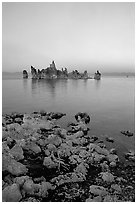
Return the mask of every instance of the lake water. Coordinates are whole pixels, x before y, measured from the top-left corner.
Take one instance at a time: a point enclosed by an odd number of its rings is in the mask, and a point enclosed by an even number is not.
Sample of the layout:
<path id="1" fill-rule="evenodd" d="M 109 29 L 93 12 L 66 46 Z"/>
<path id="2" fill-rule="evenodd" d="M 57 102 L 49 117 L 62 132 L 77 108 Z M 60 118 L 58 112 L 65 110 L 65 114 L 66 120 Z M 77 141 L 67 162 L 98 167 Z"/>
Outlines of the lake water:
<path id="1" fill-rule="evenodd" d="M 30 112 L 38 110 L 55 111 L 66 113 L 67 115 L 60 120 L 60 123 L 64 126 L 66 126 L 68 122 L 74 120 L 74 115 L 78 112 L 86 112 L 91 116 L 91 121 L 89 125 L 90 129 L 89 134 L 98 136 L 102 138 L 107 134 L 115 139 L 115 144 L 119 149 L 123 149 L 123 151 L 135 148 L 134 136 L 129 138 L 125 136 L 120 133 L 121 130 L 130 130 L 135 133 L 135 77 L 104 77 L 99 81 L 98 81 L 92 79 L 86 80 L 41 80 L 24 79 L 16 77 L 16 78 L 3 78 L 2 85 L 2 104 L 3 114 L 8 113 L 15 112 Z"/>

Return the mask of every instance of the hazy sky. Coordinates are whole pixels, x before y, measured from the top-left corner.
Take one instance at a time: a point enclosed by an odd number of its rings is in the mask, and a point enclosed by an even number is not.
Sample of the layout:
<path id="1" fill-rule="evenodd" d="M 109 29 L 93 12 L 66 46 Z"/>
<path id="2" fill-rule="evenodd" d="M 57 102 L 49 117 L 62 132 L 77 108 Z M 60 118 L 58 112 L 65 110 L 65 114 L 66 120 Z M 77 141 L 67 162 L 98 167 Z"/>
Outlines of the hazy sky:
<path id="1" fill-rule="evenodd" d="M 98 69 L 103 72 L 108 71 L 134 71 L 135 51 L 135 39 L 134 25 L 135 21 L 134 17 L 135 13 L 134 3 L 95 3 L 91 2 L 85 3 L 19 3 L 7 3 L 3 3 L 2 16 L 2 38 L 3 44 L 2 49 L 2 57 L 3 71 L 21 71 L 24 69 L 30 70 L 31 64 L 37 68 L 46 68 L 50 64 L 51 60 L 55 60 L 57 68 L 67 67 L 69 71 L 75 69 L 82 71 L 86 69 L 90 72 L 94 72 Z"/>

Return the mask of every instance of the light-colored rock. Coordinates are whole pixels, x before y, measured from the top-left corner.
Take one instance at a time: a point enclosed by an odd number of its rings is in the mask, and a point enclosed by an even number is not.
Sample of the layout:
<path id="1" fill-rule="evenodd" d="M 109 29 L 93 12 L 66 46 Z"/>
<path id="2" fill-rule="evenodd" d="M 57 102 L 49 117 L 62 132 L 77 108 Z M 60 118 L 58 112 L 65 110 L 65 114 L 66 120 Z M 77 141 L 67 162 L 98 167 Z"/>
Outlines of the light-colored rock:
<path id="1" fill-rule="evenodd" d="M 20 176 L 22 177 L 17 177 L 14 179 L 14 183 L 15 183 L 20 186 L 22 186 L 25 182 L 25 181 L 29 179 L 29 176 Z"/>
<path id="2" fill-rule="evenodd" d="M 122 192 L 122 191 L 121 187 L 117 184 L 113 184 L 110 186 L 112 187 L 110 188 L 114 190 L 116 194 L 121 194 Z"/>
<path id="3" fill-rule="evenodd" d="M 113 154 L 108 154 L 110 155 L 107 155 L 106 159 L 110 162 L 118 162 L 119 161 L 119 157 L 117 155 Z"/>
<path id="4" fill-rule="evenodd" d="M 5 187 L 3 191 L 2 192 L 2 201 L 5 202 L 19 202 L 22 198 L 22 197 L 21 193 L 17 184 L 13 184 L 10 186 Z"/>
<path id="5" fill-rule="evenodd" d="M 112 161 L 112 163 L 111 161 L 109 165 L 111 166 L 109 167 L 116 167 L 117 166 L 116 162 Z"/>
<path id="6" fill-rule="evenodd" d="M 102 197 L 101 196 L 97 196 L 92 199 L 90 198 L 86 199 L 86 202 L 102 202 Z"/>
<path id="7" fill-rule="evenodd" d="M 100 174 L 103 181 L 106 182 L 110 183 L 114 181 L 114 177 L 111 173 L 107 172 L 101 172 Z"/>
<path id="8" fill-rule="evenodd" d="M 23 187 L 23 189 L 27 194 L 32 195 L 34 194 L 35 187 L 34 183 L 31 179 L 27 179 L 24 184 Z"/>
<path id="9" fill-rule="evenodd" d="M 49 155 L 49 157 L 45 157 L 43 163 L 43 165 L 50 169 L 53 168 L 55 168 L 59 165 L 53 161 Z"/>
<path id="10" fill-rule="evenodd" d="M 92 185 L 91 184 L 89 192 L 95 195 L 103 196 L 108 194 L 107 190 L 102 186 Z"/>
<path id="11" fill-rule="evenodd" d="M 20 146 L 16 144 L 10 151 L 10 153 L 14 158 L 17 162 L 18 161 L 24 159 L 23 151 L 21 147 Z"/>
<path id="12" fill-rule="evenodd" d="M 27 170 L 26 166 L 9 157 L 10 156 L 3 155 L 2 159 L 3 159 L 2 165 L 3 165 L 2 169 L 3 171 L 7 171 L 13 175 L 19 176 L 20 175 L 24 175 L 26 174 L 28 170 Z"/>

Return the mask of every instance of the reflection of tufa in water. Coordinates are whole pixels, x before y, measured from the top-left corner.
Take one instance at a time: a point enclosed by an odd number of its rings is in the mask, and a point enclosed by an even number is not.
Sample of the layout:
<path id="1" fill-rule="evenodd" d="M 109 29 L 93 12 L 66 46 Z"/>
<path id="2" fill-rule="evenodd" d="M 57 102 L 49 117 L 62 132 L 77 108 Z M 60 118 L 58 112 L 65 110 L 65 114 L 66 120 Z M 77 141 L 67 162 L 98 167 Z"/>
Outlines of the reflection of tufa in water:
<path id="1" fill-rule="evenodd" d="M 101 79 L 101 74 L 97 69 L 97 71 L 94 75 L 94 79 L 99 80 Z"/>

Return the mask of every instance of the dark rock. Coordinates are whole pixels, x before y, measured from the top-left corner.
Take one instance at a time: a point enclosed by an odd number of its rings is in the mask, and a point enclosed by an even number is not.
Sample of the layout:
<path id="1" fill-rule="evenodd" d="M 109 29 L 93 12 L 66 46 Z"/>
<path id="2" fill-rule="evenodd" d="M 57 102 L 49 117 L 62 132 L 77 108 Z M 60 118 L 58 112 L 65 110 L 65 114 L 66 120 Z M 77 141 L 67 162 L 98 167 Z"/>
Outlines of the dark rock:
<path id="1" fill-rule="evenodd" d="M 94 75 L 94 79 L 99 80 L 101 79 L 101 74 L 97 69 L 97 71 Z"/>
<path id="2" fill-rule="evenodd" d="M 126 136 L 131 137 L 133 136 L 133 133 L 129 130 L 125 131 L 122 131 L 120 132 Z"/>
<path id="3" fill-rule="evenodd" d="M 23 78 L 28 78 L 28 74 L 26 70 L 23 70 Z"/>
<path id="4" fill-rule="evenodd" d="M 114 143 L 112 142 L 114 142 L 114 138 L 110 137 L 106 137 L 106 141 Z"/>
<path id="5" fill-rule="evenodd" d="M 85 122 L 86 124 L 90 122 L 90 118 L 88 114 L 86 113 L 84 113 L 80 112 L 76 114 L 75 117 L 75 118 L 78 122 L 81 121 Z"/>

